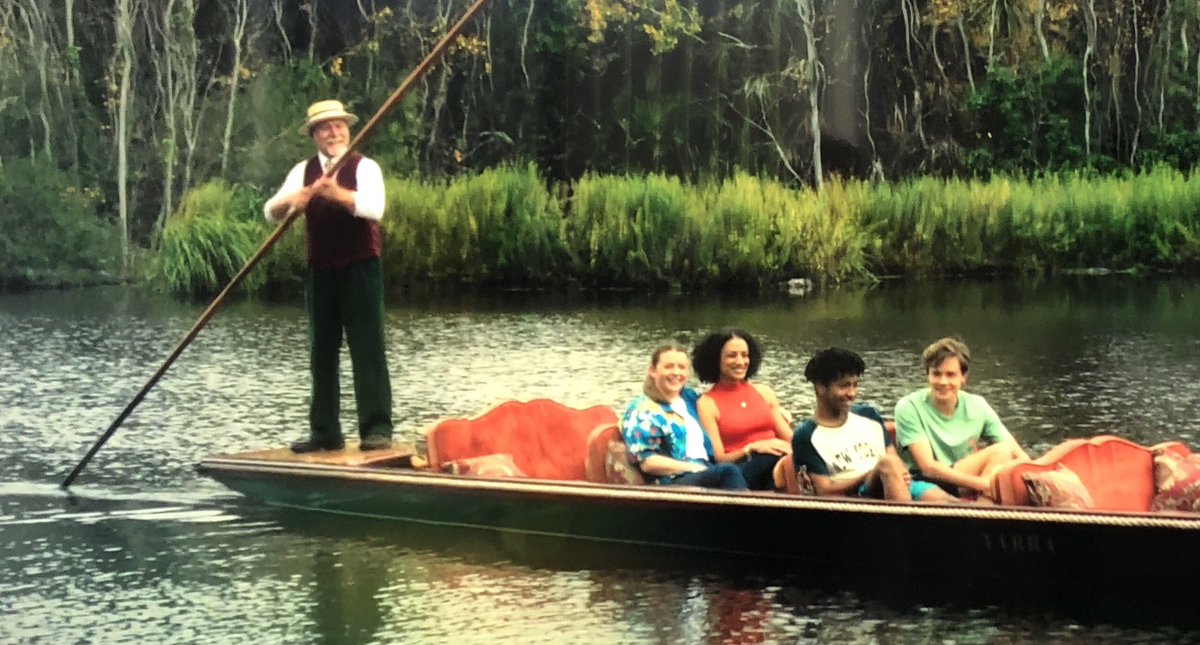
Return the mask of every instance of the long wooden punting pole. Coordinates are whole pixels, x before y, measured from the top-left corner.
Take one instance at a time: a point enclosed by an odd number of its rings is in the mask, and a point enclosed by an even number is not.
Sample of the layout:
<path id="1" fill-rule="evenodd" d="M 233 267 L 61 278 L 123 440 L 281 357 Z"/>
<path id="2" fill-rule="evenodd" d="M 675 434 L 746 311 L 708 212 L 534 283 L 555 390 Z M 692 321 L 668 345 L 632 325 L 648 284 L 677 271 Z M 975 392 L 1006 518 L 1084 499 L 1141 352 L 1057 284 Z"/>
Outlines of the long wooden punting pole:
<path id="1" fill-rule="evenodd" d="M 108 428 L 97 440 L 60 486 L 65 489 L 71 485 L 94 456 L 132 412 L 224 303 L 227 297 L 269 251 L 302 212 L 292 209 L 287 213 L 286 217 L 210 304 L 161 365 Z M 442 38 L 421 62 L 398 87 L 352 140 L 346 153 L 356 150 L 373 132 L 377 126 L 423 76 L 437 63 L 449 46 L 490 0 L 477 0 L 463 16 Z M 325 171 L 325 176 L 332 176 L 341 168 L 350 155 L 345 153 Z"/>

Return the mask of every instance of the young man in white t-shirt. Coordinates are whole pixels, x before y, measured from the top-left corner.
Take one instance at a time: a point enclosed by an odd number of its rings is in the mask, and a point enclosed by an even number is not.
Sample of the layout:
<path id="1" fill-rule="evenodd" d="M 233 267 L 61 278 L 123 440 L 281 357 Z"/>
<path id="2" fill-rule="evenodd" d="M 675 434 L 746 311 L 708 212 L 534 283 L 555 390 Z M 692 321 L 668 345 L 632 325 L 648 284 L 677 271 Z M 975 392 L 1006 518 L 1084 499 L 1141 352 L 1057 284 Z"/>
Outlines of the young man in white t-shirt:
<path id="1" fill-rule="evenodd" d="M 897 454 L 882 419 L 876 410 L 866 405 L 855 405 L 860 378 L 866 367 L 860 355 L 848 350 L 834 347 L 817 352 L 806 365 L 805 378 L 814 385 L 816 400 L 815 416 L 797 426 L 792 441 L 796 467 L 805 467 L 816 494 L 868 497 L 899 501 L 954 501 L 953 497 L 930 482 L 913 481 L 906 467 Z"/>

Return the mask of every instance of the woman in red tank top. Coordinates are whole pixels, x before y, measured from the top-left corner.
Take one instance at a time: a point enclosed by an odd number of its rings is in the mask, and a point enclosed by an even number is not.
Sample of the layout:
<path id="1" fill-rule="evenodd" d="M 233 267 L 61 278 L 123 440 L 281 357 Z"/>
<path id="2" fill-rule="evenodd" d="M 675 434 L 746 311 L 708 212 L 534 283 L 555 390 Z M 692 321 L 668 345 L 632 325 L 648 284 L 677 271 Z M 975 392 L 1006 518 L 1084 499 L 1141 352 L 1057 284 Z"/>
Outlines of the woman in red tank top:
<path id="1" fill-rule="evenodd" d="M 774 470 L 781 457 L 791 452 L 792 431 L 790 423 L 773 390 L 765 384 L 749 382 L 761 364 L 762 352 L 758 344 L 749 333 L 737 328 L 725 328 L 707 335 L 693 350 L 693 364 L 696 374 L 702 382 L 714 384 L 698 401 L 699 419 L 713 446 L 717 463 L 733 462 L 741 468 L 750 488 L 756 490 L 771 490 L 782 486 L 782 479 L 774 477 Z"/>

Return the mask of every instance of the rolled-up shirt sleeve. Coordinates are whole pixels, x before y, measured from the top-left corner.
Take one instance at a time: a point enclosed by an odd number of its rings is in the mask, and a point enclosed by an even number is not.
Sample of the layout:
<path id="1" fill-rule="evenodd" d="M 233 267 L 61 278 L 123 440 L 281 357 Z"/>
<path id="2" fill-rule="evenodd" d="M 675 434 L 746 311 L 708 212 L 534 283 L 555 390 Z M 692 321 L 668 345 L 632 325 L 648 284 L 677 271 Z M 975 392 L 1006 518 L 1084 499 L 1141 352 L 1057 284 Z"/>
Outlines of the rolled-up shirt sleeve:
<path id="1" fill-rule="evenodd" d="M 304 172 L 307 161 L 302 161 L 293 167 L 286 177 L 284 182 L 277 192 L 271 198 L 266 201 L 263 208 L 264 216 L 270 220 L 274 219 L 271 213 L 274 207 L 286 198 L 299 191 L 304 187 Z"/>
<path id="2" fill-rule="evenodd" d="M 627 452 L 640 464 L 648 457 L 657 454 L 665 454 L 663 447 L 663 434 L 661 429 L 654 424 L 653 414 L 644 410 L 629 410 L 622 422 L 621 429 L 627 448 Z"/>
<path id="3" fill-rule="evenodd" d="M 386 203 L 384 181 L 380 167 L 374 160 L 364 157 L 359 161 L 356 173 L 357 189 L 355 193 L 355 204 L 354 215 L 361 218 L 378 221 L 382 218 Z"/>

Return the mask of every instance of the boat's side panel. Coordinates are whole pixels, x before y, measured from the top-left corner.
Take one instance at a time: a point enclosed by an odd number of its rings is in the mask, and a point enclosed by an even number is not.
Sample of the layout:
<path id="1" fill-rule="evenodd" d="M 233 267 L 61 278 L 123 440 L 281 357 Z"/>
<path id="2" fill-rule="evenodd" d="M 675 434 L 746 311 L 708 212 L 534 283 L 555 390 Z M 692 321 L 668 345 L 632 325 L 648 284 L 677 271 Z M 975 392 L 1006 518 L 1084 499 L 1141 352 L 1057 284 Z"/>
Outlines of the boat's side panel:
<path id="1" fill-rule="evenodd" d="M 1077 516 L 1036 513 L 972 512 L 955 508 L 844 503 L 830 504 L 771 495 L 752 496 L 698 491 L 658 493 L 597 486 L 542 483 L 471 482 L 436 475 L 400 478 L 346 478 L 338 474 L 297 476 L 287 473 L 217 469 L 206 471 L 230 487 L 254 499 L 281 506 L 437 524 L 637 544 L 712 553 L 724 558 L 746 556 L 794 562 L 795 569 L 821 569 L 823 576 L 888 570 L 890 575 L 921 576 L 960 570 L 976 580 L 1126 584 L 1144 582 L 1168 553 L 1174 572 L 1200 574 L 1200 523 L 1155 525 L 1083 521 Z"/>

